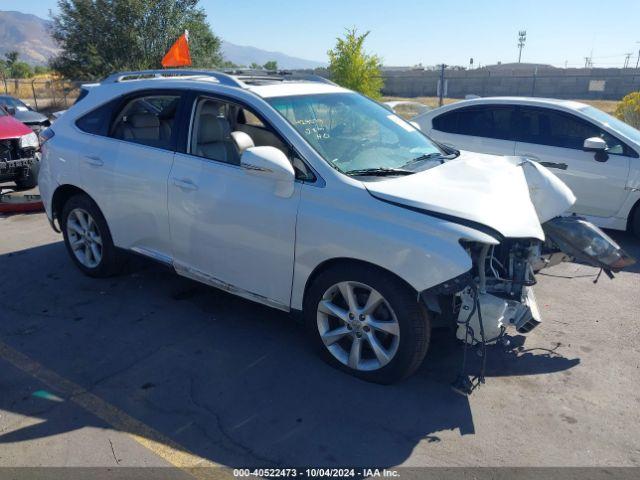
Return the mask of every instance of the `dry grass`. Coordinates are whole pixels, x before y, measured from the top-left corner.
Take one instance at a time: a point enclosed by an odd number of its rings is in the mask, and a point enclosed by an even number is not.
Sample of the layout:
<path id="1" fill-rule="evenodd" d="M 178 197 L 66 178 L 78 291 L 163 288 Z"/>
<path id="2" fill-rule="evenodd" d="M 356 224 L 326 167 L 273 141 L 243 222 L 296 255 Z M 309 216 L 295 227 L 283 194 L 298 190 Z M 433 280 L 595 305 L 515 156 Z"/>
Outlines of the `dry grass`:
<path id="1" fill-rule="evenodd" d="M 575 100 L 593 106 L 607 113 L 611 114 L 615 111 L 618 101 L 602 100 Z M 381 101 L 407 100 L 422 103 L 430 107 L 434 108 L 438 106 L 438 97 L 417 97 L 413 98 L 395 97 L 383 97 Z M 462 99 L 445 98 L 444 103 L 445 105 L 458 102 Z M 400 113 L 404 113 L 401 110 Z"/>

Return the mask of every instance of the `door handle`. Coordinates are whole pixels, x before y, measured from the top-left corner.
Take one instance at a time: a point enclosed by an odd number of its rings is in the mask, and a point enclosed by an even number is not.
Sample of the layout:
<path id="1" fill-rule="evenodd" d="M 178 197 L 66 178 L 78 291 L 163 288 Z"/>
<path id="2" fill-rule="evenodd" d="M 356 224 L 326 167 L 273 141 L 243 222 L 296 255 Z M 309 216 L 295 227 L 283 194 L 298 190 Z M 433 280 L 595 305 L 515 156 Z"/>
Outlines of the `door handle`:
<path id="1" fill-rule="evenodd" d="M 173 184 L 178 187 L 184 190 L 196 190 L 199 188 L 198 187 L 192 180 L 188 179 L 182 179 L 174 178 L 173 180 Z"/>
<path id="2" fill-rule="evenodd" d="M 87 164 L 94 166 L 103 166 L 104 162 L 100 157 L 96 156 L 85 156 L 84 159 Z"/>

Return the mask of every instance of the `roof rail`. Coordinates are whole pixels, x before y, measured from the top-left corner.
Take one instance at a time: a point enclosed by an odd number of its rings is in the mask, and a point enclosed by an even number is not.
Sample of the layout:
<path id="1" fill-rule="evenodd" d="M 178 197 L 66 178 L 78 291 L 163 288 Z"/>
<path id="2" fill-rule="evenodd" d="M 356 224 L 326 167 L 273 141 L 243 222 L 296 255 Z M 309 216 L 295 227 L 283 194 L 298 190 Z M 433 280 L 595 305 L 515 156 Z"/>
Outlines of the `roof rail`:
<path id="1" fill-rule="evenodd" d="M 223 71 L 227 74 L 245 83 L 277 82 L 296 81 L 305 81 L 337 85 L 329 79 L 316 74 L 303 73 L 287 70 L 271 70 L 243 69 L 231 69 Z"/>
<path id="2" fill-rule="evenodd" d="M 160 69 L 156 70 L 148 70 L 120 72 L 112 74 L 105 78 L 101 83 L 117 83 L 129 80 L 136 80 L 148 78 L 158 78 L 188 76 L 204 76 L 211 77 L 217 80 L 219 84 L 236 87 L 243 87 L 243 84 L 228 74 L 212 70 L 173 69 Z"/>

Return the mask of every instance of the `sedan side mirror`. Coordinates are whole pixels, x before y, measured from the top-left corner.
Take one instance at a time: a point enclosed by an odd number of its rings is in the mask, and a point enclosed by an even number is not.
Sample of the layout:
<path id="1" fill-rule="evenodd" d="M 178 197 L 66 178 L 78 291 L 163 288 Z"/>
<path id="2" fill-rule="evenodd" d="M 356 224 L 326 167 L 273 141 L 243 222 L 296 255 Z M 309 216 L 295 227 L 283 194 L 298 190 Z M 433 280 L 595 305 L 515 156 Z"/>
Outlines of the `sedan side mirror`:
<path id="1" fill-rule="evenodd" d="M 585 140 L 583 146 L 583 151 L 589 151 L 594 152 L 603 151 L 607 149 L 607 144 L 602 138 L 598 137 L 592 137 Z"/>
<path id="2" fill-rule="evenodd" d="M 16 108 L 12 106 L 7 106 L 6 109 L 7 113 L 11 114 L 10 115 L 14 116 L 16 112 Z"/>
<path id="3" fill-rule="evenodd" d="M 291 163 L 285 154 L 280 150 L 271 146 L 259 146 L 257 147 L 249 147 L 242 153 L 240 161 L 242 169 L 248 174 L 272 179 L 276 181 L 276 195 L 285 198 L 292 196 L 294 190 L 295 172 Z"/>
<path id="4" fill-rule="evenodd" d="M 607 144 L 602 138 L 598 137 L 592 137 L 585 140 L 583 146 L 583 150 L 589 152 L 594 152 L 595 154 L 594 159 L 599 162 L 606 162 L 609 157 L 607 153 Z"/>

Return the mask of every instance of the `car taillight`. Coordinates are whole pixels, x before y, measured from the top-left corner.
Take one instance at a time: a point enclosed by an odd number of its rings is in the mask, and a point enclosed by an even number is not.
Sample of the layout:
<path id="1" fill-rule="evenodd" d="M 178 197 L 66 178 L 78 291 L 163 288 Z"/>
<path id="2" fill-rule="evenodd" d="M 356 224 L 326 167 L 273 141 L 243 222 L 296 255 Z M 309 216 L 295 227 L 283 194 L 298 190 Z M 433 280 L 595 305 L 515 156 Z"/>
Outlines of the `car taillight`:
<path id="1" fill-rule="evenodd" d="M 44 144 L 49 140 L 55 136 L 55 132 L 49 127 L 42 130 L 39 133 L 40 147 Z"/>

